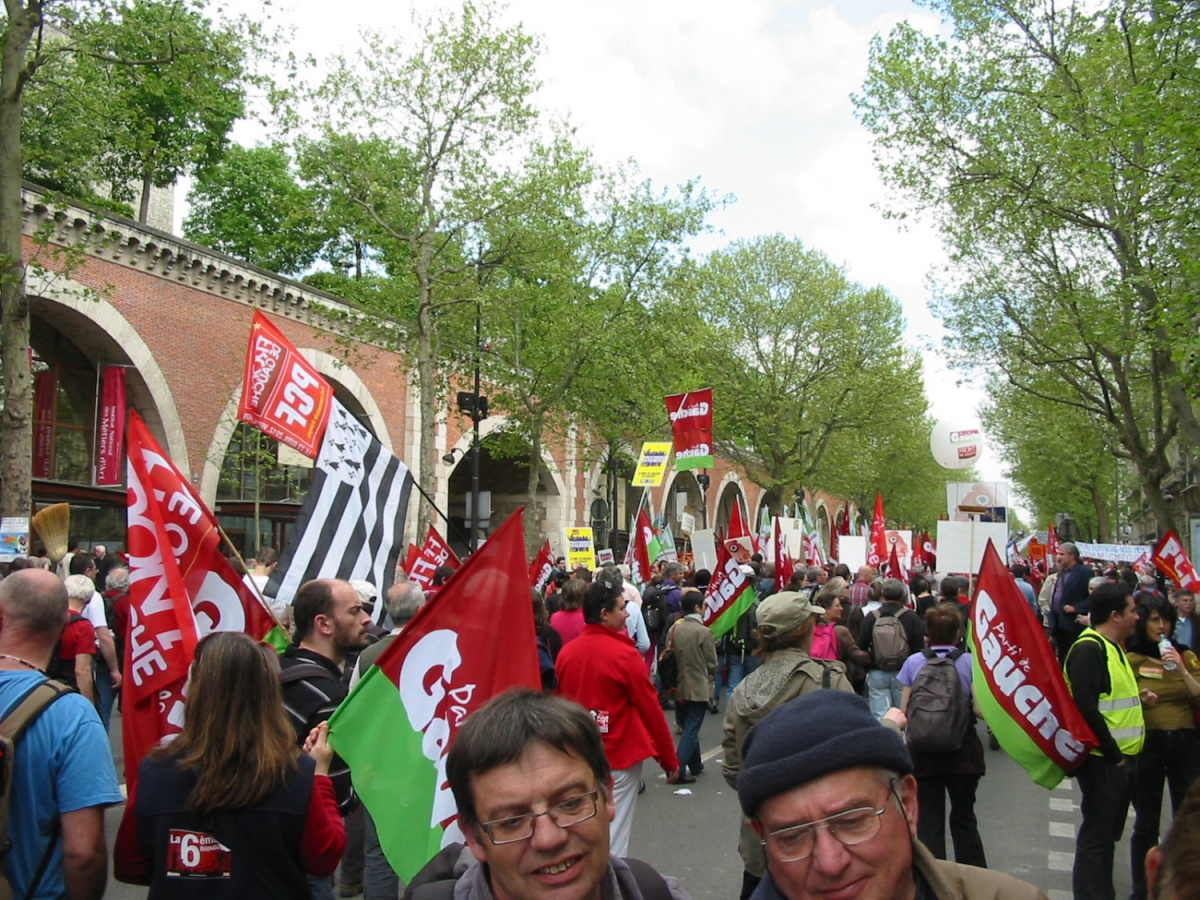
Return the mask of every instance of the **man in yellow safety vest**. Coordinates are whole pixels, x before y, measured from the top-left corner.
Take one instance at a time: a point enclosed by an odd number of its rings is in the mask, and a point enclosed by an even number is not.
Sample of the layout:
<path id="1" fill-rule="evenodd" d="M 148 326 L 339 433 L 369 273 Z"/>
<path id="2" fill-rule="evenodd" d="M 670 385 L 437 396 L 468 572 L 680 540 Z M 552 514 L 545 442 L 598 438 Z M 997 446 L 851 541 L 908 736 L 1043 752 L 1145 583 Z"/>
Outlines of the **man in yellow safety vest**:
<path id="1" fill-rule="evenodd" d="M 1143 703 L 1149 707 L 1158 700 L 1152 692 L 1140 691 L 1122 645 L 1134 632 L 1137 620 L 1134 602 L 1127 584 L 1101 584 L 1090 596 L 1090 625 L 1079 636 L 1067 654 L 1064 669 L 1067 683 L 1080 711 L 1101 744 L 1074 772 L 1082 794 L 1081 809 L 1082 822 L 1078 831 L 1072 880 L 1074 900 L 1114 900 L 1113 868 L 1115 847 L 1121 836 L 1128 809 L 1134 757 L 1140 752 L 1144 739 Z"/>

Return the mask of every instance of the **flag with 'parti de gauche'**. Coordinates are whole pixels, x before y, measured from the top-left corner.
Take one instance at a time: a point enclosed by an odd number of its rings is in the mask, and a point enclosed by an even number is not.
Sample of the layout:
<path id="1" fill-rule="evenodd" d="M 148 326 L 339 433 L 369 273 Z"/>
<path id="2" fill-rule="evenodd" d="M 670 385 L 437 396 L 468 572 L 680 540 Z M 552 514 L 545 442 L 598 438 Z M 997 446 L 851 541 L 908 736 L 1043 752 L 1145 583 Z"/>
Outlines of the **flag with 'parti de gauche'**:
<path id="1" fill-rule="evenodd" d="M 395 872 L 407 883 L 445 844 L 464 840 L 457 825 L 457 808 L 446 778 L 446 753 L 461 722 L 495 695 L 518 685 L 540 690 L 541 682 L 520 508 L 446 582 L 439 593 L 422 608 L 367 672 L 330 720 L 330 743 L 353 771 L 355 788 L 373 817 L 383 851 Z"/>

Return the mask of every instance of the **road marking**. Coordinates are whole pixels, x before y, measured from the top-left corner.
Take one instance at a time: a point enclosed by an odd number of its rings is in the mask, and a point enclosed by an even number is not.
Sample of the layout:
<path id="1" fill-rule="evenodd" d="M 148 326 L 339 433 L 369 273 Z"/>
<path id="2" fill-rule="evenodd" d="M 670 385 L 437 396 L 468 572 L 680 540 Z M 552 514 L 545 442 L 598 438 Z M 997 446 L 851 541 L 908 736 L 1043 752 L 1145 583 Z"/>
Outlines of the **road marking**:
<path id="1" fill-rule="evenodd" d="M 1073 900 L 1073 891 L 1052 889 L 1045 892 L 1050 900 Z"/>
<path id="2" fill-rule="evenodd" d="M 1072 812 L 1076 810 L 1076 806 L 1070 798 L 1061 798 L 1051 797 L 1049 800 L 1049 807 L 1052 811 L 1059 812 Z"/>
<path id="3" fill-rule="evenodd" d="M 1053 837 L 1062 837 L 1074 839 L 1076 835 L 1075 825 L 1071 823 L 1050 821 L 1048 824 L 1049 828 L 1049 835 Z"/>
<path id="4" fill-rule="evenodd" d="M 1069 792 L 1073 790 L 1073 782 L 1069 779 L 1064 779 L 1056 785 L 1055 789 Z"/>
<path id="5" fill-rule="evenodd" d="M 1072 852 L 1048 851 L 1048 868 L 1053 871 L 1071 872 L 1073 868 L 1075 854 Z"/>

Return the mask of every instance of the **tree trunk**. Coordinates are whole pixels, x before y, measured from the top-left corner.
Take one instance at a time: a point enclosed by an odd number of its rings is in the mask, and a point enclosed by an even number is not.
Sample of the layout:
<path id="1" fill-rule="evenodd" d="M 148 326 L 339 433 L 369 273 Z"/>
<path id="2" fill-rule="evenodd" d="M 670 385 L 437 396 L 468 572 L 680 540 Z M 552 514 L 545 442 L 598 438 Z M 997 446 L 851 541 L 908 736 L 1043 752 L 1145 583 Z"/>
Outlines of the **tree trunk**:
<path id="1" fill-rule="evenodd" d="M 0 59 L 0 369 L 3 379 L 3 413 L 0 420 L 0 516 L 29 517 L 32 511 L 32 377 L 29 359 L 30 324 L 22 246 L 21 145 L 22 77 L 31 36 L 38 21 L 38 12 L 24 7 L 4 24 L 2 55 Z"/>
<path id="2" fill-rule="evenodd" d="M 531 423 L 531 437 L 525 523 L 525 541 L 527 554 L 533 556 L 541 542 L 540 533 L 540 519 L 537 502 L 540 476 L 543 422 L 538 418 Z"/>
<path id="3" fill-rule="evenodd" d="M 1161 478 L 1155 478 L 1138 472 L 1144 496 L 1154 516 L 1160 538 L 1168 530 L 1177 530 L 1174 514 L 1164 497 L 1161 487 Z"/>
<path id="4" fill-rule="evenodd" d="M 1091 497 L 1095 511 L 1099 543 L 1110 543 L 1111 539 L 1107 508 L 1106 503 L 1097 486 L 1093 483 L 1090 487 Z"/>
<path id="5" fill-rule="evenodd" d="M 148 171 L 143 173 L 141 194 L 138 218 L 139 224 L 146 224 L 148 219 L 148 215 L 153 184 L 152 179 L 152 174 Z"/>

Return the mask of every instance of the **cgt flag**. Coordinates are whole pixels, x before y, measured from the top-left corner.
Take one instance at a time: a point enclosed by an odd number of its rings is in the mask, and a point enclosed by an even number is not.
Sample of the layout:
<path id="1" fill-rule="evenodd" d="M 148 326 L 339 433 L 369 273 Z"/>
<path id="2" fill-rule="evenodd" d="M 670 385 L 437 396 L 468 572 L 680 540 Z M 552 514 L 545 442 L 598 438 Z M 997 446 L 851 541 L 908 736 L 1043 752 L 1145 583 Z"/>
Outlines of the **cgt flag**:
<path id="1" fill-rule="evenodd" d="M 329 420 L 333 396 L 329 385 L 312 364 L 308 362 L 262 312 L 255 311 L 245 363 L 239 419 L 255 426 L 271 437 L 314 459 L 317 455 Z"/>
<path id="2" fill-rule="evenodd" d="M 380 656 L 330 720 L 330 743 L 353 770 L 355 787 L 373 817 L 382 847 L 395 872 L 406 882 L 446 844 L 464 840 L 456 823 L 457 809 L 446 779 L 446 754 L 461 721 L 495 695 L 515 686 L 542 688 L 519 508 L 418 613 Z"/>
<path id="3" fill-rule="evenodd" d="M 1036 783 L 1051 789 L 1083 761 L 1088 753 L 1099 745 L 1071 697 L 1054 652 L 1041 627 L 990 539 L 982 562 L 970 614 L 968 638 L 972 664 L 974 692 L 989 727 L 1006 752 L 1028 772 Z"/>
<path id="4" fill-rule="evenodd" d="M 1177 536 L 1172 530 L 1168 530 L 1156 546 L 1151 560 L 1156 566 L 1182 588 L 1194 592 L 1200 588 L 1200 578 Z"/>
<path id="5" fill-rule="evenodd" d="M 717 566 L 704 597 L 703 608 L 701 612 L 703 624 L 707 625 L 715 637 L 720 637 L 733 628 L 737 621 L 755 602 L 756 596 L 753 583 L 741 569 L 740 564 L 730 554 L 722 542 L 717 547 Z"/>
<path id="6" fill-rule="evenodd" d="M 125 778 L 132 787 L 143 755 L 183 727 L 184 688 L 197 640 L 212 631 L 238 631 L 283 650 L 288 640 L 277 622 L 219 552 L 220 537 L 214 518 L 195 495 L 187 481 L 161 449 L 135 411 L 128 425 L 127 490 L 127 538 L 130 580 L 130 607 L 122 695 Z"/>
<path id="7" fill-rule="evenodd" d="M 675 452 L 675 467 L 677 471 L 712 467 L 714 463 L 712 446 L 713 440 L 712 390 L 710 388 L 676 395 L 671 395 L 664 398 L 672 428 Z"/>

